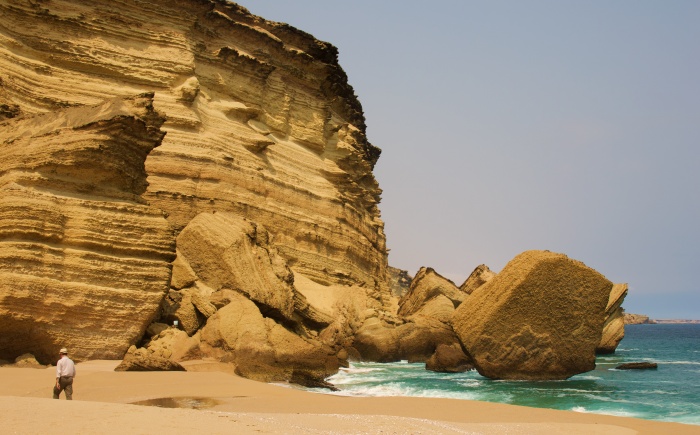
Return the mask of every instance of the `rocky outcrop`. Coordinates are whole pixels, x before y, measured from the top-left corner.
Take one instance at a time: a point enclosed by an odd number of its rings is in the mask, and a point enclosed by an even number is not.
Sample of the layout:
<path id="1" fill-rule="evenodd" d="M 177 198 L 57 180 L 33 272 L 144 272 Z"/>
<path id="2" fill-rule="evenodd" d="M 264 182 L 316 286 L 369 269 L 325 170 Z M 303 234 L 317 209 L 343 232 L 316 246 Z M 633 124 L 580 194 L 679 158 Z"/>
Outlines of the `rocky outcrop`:
<path id="1" fill-rule="evenodd" d="M 419 316 L 440 321 L 444 323 L 448 323 L 455 309 L 465 298 L 467 294 L 463 292 L 451 281 L 441 276 L 431 268 L 422 267 L 416 274 L 407 293 L 399 301 L 398 315 L 405 318 L 412 316 L 415 317 Z"/>
<path id="2" fill-rule="evenodd" d="M 154 317 L 168 286 L 174 249 L 172 232 L 161 211 L 147 205 L 141 197 L 147 186 L 144 162 L 149 152 L 160 143 L 164 135 L 160 128 L 164 120 L 152 107 L 153 93 L 136 97 L 111 99 L 99 105 L 76 107 L 7 120 L 0 126 L 0 145 L 4 153 L 0 163 L 0 348 L 0 357 L 10 359 L 29 351 L 43 364 L 53 362 L 57 349 L 64 346 L 75 350 L 71 357 L 77 360 L 92 358 L 121 358 L 130 345 L 138 341 Z"/>
<path id="3" fill-rule="evenodd" d="M 267 382 L 276 381 L 288 381 L 301 378 L 321 380 L 336 372 L 339 367 L 339 361 L 332 349 L 315 341 L 304 338 L 290 331 L 272 319 L 264 317 L 253 302 L 241 295 L 233 295 L 231 302 L 211 317 L 201 332 L 201 348 L 203 353 L 216 357 L 224 362 L 231 362 L 235 364 L 236 373 L 249 378 Z"/>
<path id="4" fill-rule="evenodd" d="M 512 259 L 499 274 L 471 294 L 457 309 L 452 321 L 454 329 L 480 374 L 493 379 L 565 379 L 576 374 L 592 370 L 595 366 L 595 350 L 601 339 L 606 308 L 613 284 L 599 273 L 579 262 L 562 255 L 545 251 L 527 251 Z"/>
<path id="5" fill-rule="evenodd" d="M 331 324 L 333 318 L 316 310 L 308 304 L 305 297 L 294 286 L 294 275 L 270 241 L 271 235 L 261 226 L 231 213 L 201 213 L 184 228 L 177 238 L 177 248 L 178 256 L 174 266 L 175 284 L 179 286 L 188 285 L 184 288 L 173 289 L 165 302 L 178 300 L 170 307 L 166 307 L 161 318 L 168 323 L 178 319 L 190 336 L 215 313 L 217 308 L 210 300 L 212 295 L 221 291 L 232 290 L 251 300 L 265 317 L 272 318 L 294 330 L 300 331 L 305 327 L 311 329 L 320 329 Z"/>
<path id="6" fill-rule="evenodd" d="M 397 312 L 398 318 L 394 324 L 385 324 L 376 319 L 370 319 L 364 323 L 355 335 L 353 346 L 365 360 L 389 362 L 390 361 L 407 360 L 411 362 L 424 362 L 432 356 L 439 345 L 458 346 L 458 340 L 451 327 L 449 321 L 456 307 L 463 301 L 465 296 L 451 281 L 441 276 L 431 268 L 422 267 L 411 281 L 409 290 L 399 299 Z"/>
<path id="7" fill-rule="evenodd" d="M 496 274 L 489 269 L 486 265 L 482 264 L 482 265 L 477 266 L 467 279 L 463 283 L 459 288 L 463 292 L 467 294 L 471 294 L 476 289 L 492 279 Z"/>
<path id="8" fill-rule="evenodd" d="M 226 0 L 166 0 L 113 2 L 106 0 L 56 0 L 44 3 L 27 0 L 0 0 L 0 116 L 7 118 L 54 111 L 71 106 L 100 104 L 106 100 L 154 91 L 154 105 L 165 118 L 162 130 L 167 133 L 160 147 L 147 158 L 148 188 L 144 195 L 151 205 L 166 212 L 170 224 L 179 231 L 201 212 L 229 212 L 244 216 L 271 231 L 282 256 L 302 273 L 320 282 L 360 286 L 371 292 L 387 293 L 385 279 L 387 257 L 383 227 L 377 206 L 381 192 L 371 171 L 381 152 L 366 140 L 363 111 L 338 61 L 338 49 L 288 25 L 267 21 Z"/>
<path id="9" fill-rule="evenodd" d="M 648 324 L 655 322 L 649 318 L 649 316 L 637 314 L 627 313 L 623 313 L 623 320 L 625 324 Z"/>
<path id="10" fill-rule="evenodd" d="M 615 284 L 611 290 L 607 307 L 605 312 L 606 316 L 601 341 L 596 349 L 596 353 L 601 354 L 607 354 L 614 353 L 618 345 L 625 335 L 624 328 L 624 312 L 621 306 L 628 292 L 628 284 Z"/>
<path id="11" fill-rule="evenodd" d="M 450 326 L 436 320 L 420 319 L 410 320 L 398 325 L 385 325 L 374 319 L 364 324 L 355 335 L 353 346 L 359 353 L 362 360 L 385 362 L 391 362 L 405 360 L 412 362 L 424 362 L 432 355 L 440 344 L 452 345 L 458 341 Z"/>
<path id="12" fill-rule="evenodd" d="M 458 344 L 449 345 L 441 344 L 437 346 L 434 354 L 426 361 L 426 370 L 437 372 L 450 373 L 459 373 L 474 369 L 474 366 L 471 358 L 466 355 Z"/>

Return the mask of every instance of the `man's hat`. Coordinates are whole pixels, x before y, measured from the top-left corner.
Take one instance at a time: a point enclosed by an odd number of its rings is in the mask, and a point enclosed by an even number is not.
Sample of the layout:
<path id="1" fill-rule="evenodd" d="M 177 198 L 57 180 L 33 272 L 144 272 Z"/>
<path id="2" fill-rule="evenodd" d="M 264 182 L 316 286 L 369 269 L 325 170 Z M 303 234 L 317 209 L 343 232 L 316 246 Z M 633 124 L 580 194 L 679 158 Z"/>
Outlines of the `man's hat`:
<path id="1" fill-rule="evenodd" d="M 68 352 L 66 348 L 61 348 L 59 352 L 61 354 L 68 354 Z"/>

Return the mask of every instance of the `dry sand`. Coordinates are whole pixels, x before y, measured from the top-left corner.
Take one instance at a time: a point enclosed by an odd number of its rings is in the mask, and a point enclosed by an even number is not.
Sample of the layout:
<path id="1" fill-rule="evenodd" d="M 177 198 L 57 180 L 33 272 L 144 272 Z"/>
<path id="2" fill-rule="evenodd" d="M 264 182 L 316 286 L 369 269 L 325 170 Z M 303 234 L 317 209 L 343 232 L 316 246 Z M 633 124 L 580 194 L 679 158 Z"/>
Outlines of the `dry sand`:
<path id="1" fill-rule="evenodd" d="M 182 433 L 237 434 L 260 433 L 295 434 L 586 434 L 700 434 L 700 426 L 657 422 L 628 418 L 569 412 L 463 400 L 395 397 L 379 398 L 346 397 L 306 392 L 292 388 L 255 382 L 227 373 L 228 367 L 217 363 L 187 362 L 188 372 L 113 372 L 119 361 L 90 361 L 78 364 L 73 402 L 51 400 L 55 368 L 26 368 L 0 367 L 0 382 L 3 388 L 0 403 L 2 432 L 6 434 L 32 434 L 59 431 L 63 433 L 122 434 Z M 189 397 L 214 399 L 214 406 L 201 410 L 164 408 L 134 405 L 129 403 L 152 399 Z"/>

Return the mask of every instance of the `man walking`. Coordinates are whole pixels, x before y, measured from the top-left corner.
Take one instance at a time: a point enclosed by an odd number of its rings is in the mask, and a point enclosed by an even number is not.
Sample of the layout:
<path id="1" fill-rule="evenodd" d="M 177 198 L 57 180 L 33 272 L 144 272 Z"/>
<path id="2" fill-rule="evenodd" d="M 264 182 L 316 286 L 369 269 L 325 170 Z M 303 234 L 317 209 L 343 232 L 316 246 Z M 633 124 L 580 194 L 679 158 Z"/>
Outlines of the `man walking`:
<path id="1" fill-rule="evenodd" d="M 65 390 L 65 395 L 67 400 L 72 400 L 73 386 L 72 388 L 73 380 L 76 374 L 75 364 L 68 356 L 68 352 L 66 348 L 62 348 L 60 351 L 60 358 L 57 363 L 56 368 L 56 383 L 53 390 L 53 398 L 58 400 L 61 391 Z"/>

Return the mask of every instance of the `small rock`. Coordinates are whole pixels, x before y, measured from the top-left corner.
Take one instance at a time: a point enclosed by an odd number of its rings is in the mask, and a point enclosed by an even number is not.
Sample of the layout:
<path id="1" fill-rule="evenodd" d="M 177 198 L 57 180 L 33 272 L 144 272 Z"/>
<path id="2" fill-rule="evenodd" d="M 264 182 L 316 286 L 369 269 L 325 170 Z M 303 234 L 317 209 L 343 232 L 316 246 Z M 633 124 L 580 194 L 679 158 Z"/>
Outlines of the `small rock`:
<path id="1" fill-rule="evenodd" d="M 187 371 L 184 367 L 178 363 L 170 360 L 152 355 L 145 355 L 136 353 L 134 354 L 128 354 L 124 359 L 113 371 Z"/>
<path id="2" fill-rule="evenodd" d="M 645 362 L 634 362 L 632 363 L 625 363 L 617 366 L 615 369 L 622 370 L 636 370 L 653 369 L 657 369 L 658 367 L 657 363 Z"/>
<path id="3" fill-rule="evenodd" d="M 19 367 L 37 367 L 42 366 L 35 358 L 31 353 L 26 353 L 19 356 L 15 359 L 15 365 Z"/>

